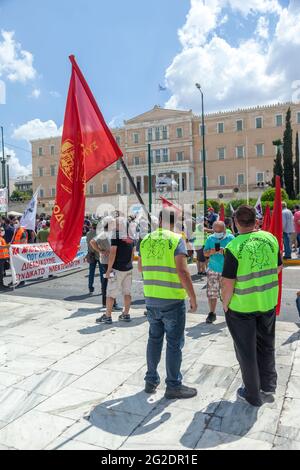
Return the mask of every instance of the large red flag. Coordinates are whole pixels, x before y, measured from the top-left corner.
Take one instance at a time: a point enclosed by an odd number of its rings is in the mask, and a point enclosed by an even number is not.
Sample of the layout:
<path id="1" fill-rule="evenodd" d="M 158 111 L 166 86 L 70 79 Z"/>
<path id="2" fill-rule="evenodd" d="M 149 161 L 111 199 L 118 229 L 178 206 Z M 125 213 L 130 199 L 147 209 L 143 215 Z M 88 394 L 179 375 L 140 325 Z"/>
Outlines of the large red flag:
<path id="1" fill-rule="evenodd" d="M 225 209 L 224 204 L 221 204 L 220 210 L 219 221 L 225 222 Z"/>
<path id="2" fill-rule="evenodd" d="M 106 124 L 93 96 L 73 56 L 71 56 L 72 68 L 72 73 L 67 101 L 63 132 L 60 162 L 57 180 L 57 191 L 56 200 L 51 220 L 51 228 L 49 242 L 53 250 L 65 263 L 73 261 L 79 249 L 84 219 L 85 205 L 85 190 L 86 182 L 120 158 L 122 153 Z"/>
<path id="3" fill-rule="evenodd" d="M 270 231 L 269 230 L 271 223 L 271 212 L 269 204 L 267 204 L 265 212 L 264 217 L 262 228 L 262 230 L 266 231 Z"/>
<path id="4" fill-rule="evenodd" d="M 279 245 L 281 254 L 283 251 L 283 232 L 282 209 L 281 185 L 280 176 L 276 176 L 276 193 L 275 197 L 274 206 L 269 232 L 273 234 L 277 238 Z M 276 312 L 279 316 L 281 307 L 282 287 L 282 271 L 279 275 L 279 291 L 277 307 Z"/>

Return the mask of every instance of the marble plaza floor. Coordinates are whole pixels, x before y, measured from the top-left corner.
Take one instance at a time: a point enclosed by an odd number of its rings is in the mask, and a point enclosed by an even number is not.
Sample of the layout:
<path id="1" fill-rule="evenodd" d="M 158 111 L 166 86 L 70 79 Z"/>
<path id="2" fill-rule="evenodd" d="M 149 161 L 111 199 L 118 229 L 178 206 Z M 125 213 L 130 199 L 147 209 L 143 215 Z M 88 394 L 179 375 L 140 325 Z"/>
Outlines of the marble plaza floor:
<path id="1" fill-rule="evenodd" d="M 205 325 L 203 316 L 188 314 L 183 364 L 184 382 L 198 388 L 197 398 L 185 401 L 168 401 L 164 399 L 164 357 L 160 367 L 162 383 L 156 395 L 148 396 L 143 392 L 147 323 L 139 304 L 132 309 L 133 322 L 129 324 L 97 325 L 95 320 L 99 314 L 95 304 L 81 304 L 79 309 L 77 303 L 0 295 L 0 449 L 86 449 L 90 450 L 115 449 L 300 449 L 300 325 L 282 322 L 277 323 L 277 364 L 279 384 L 275 401 L 268 400 L 259 410 L 236 400 L 236 391 L 242 381 L 231 341 L 223 317 L 213 326 Z"/>

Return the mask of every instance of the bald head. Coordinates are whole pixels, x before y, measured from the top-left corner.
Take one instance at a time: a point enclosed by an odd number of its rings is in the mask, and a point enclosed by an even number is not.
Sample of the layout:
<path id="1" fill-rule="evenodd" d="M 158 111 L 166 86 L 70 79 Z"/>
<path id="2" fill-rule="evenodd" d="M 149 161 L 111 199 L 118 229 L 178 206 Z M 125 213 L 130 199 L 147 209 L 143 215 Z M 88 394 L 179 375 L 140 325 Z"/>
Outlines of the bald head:
<path id="1" fill-rule="evenodd" d="M 216 221 L 213 225 L 213 229 L 215 233 L 222 233 L 226 231 L 225 223 L 221 221 Z"/>

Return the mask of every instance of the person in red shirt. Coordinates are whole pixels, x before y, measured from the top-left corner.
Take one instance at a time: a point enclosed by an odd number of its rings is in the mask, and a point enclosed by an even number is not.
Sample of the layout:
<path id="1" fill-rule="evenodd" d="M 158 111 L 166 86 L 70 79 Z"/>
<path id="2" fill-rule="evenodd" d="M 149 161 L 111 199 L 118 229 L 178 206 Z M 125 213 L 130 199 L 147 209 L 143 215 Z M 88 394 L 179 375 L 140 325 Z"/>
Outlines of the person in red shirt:
<path id="1" fill-rule="evenodd" d="M 300 256 L 300 206 L 298 205 L 295 206 L 294 218 L 295 232 L 296 232 L 298 247 L 298 256 Z"/>

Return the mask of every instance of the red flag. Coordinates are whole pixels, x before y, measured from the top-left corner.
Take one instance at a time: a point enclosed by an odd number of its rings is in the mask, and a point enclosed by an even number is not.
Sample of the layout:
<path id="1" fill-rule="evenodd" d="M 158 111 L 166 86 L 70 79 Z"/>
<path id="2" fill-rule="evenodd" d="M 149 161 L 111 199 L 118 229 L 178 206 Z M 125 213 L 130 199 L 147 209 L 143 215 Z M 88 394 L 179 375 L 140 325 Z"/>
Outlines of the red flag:
<path id="1" fill-rule="evenodd" d="M 267 204 L 265 212 L 264 217 L 262 228 L 262 230 L 266 231 L 270 231 L 269 230 L 271 223 L 271 212 L 269 204 Z"/>
<path id="2" fill-rule="evenodd" d="M 225 209 L 224 204 L 221 204 L 220 210 L 219 221 L 225 222 Z"/>
<path id="3" fill-rule="evenodd" d="M 276 176 L 276 193 L 275 197 L 274 206 L 269 232 L 273 234 L 277 238 L 279 245 L 281 254 L 283 251 L 283 232 L 282 209 L 281 185 L 280 176 Z M 282 271 L 279 275 L 279 290 L 278 301 L 276 311 L 277 315 L 279 315 L 281 306 L 282 288 Z"/>
<path id="4" fill-rule="evenodd" d="M 71 56 L 72 68 L 72 73 L 68 95 L 65 115 L 60 162 L 57 180 L 57 190 L 56 201 L 51 220 L 51 228 L 49 242 L 53 250 L 65 263 L 73 261 L 79 249 L 85 212 L 85 186 L 87 181 L 120 158 L 122 153 L 109 130 L 90 90 L 73 56 Z"/>
<path id="5" fill-rule="evenodd" d="M 161 196 L 160 197 L 160 198 L 162 202 L 163 207 L 166 208 L 171 207 L 177 214 L 181 214 L 182 212 L 181 208 L 180 208 L 167 199 Z"/>

